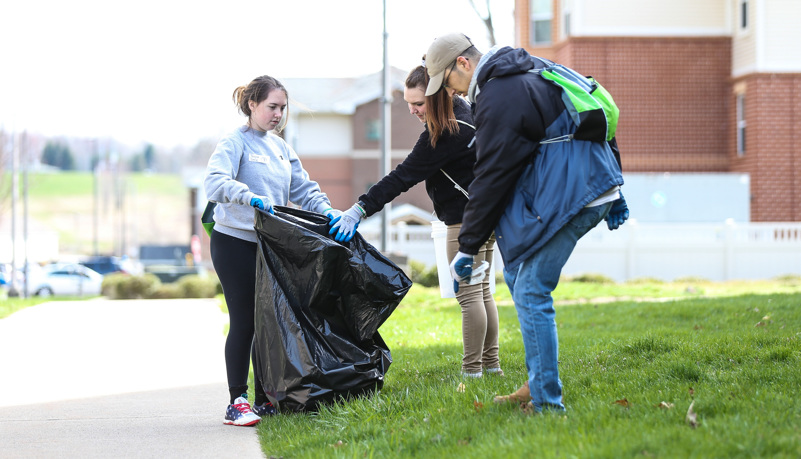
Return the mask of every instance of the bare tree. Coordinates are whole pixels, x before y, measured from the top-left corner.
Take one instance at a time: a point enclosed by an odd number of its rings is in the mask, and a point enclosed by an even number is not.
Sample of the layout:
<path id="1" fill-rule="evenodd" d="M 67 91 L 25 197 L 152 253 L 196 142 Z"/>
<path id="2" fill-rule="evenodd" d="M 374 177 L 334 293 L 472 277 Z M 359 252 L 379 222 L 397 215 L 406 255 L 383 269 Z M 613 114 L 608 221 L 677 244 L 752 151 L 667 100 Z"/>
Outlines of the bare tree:
<path id="1" fill-rule="evenodd" d="M 486 10 L 486 16 L 480 11 L 476 5 L 475 0 L 469 0 L 471 6 L 476 13 L 484 24 L 487 30 L 487 34 L 490 45 L 490 47 L 496 46 L 496 42 L 495 35 L 490 6 L 490 0 L 485 0 Z"/>

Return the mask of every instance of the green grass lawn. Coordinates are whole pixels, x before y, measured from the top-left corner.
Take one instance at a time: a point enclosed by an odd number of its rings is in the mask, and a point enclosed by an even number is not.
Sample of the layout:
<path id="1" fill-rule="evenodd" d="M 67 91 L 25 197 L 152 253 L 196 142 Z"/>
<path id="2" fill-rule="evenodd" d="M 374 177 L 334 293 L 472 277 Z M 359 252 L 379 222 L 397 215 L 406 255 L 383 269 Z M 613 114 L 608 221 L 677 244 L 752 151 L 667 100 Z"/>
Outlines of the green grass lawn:
<path id="1" fill-rule="evenodd" d="M 635 283 L 604 286 L 566 282 L 555 291 L 560 347 L 560 367 L 567 412 L 528 416 L 515 405 L 494 405 L 492 396 L 512 392 L 526 380 L 522 344 L 515 310 L 503 285 L 498 290 L 501 331 L 501 362 L 507 376 L 465 381 L 459 376 L 461 357 L 461 317 L 456 300 L 440 300 L 437 289 L 414 287 L 380 331 L 394 357 L 382 390 L 376 395 L 323 408 L 319 413 L 279 415 L 259 423 L 258 434 L 266 456 L 308 457 L 801 457 L 801 405 L 794 398 L 801 390 L 801 291 L 794 282 L 672 285 Z M 677 298 L 657 301 L 613 300 L 610 296 L 638 298 Z M 696 426 L 686 421 L 691 403 Z"/>
<path id="2" fill-rule="evenodd" d="M 40 297 L 20 298 L 16 297 L 9 298 L 4 296 L 0 298 L 0 319 L 5 318 L 14 313 L 20 310 L 43 303 L 53 301 L 81 301 L 89 299 L 94 297 L 83 297 L 81 298 L 56 296 L 44 298 Z"/>
<path id="3" fill-rule="evenodd" d="M 64 171 L 57 173 L 31 173 L 28 180 L 29 195 L 31 199 L 46 199 L 54 197 L 76 196 L 91 199 L 94 193 L 95 181 L 94 173 L 89 172 Z M 179 196 L 185 191 L 181 176 L 173 174 L 160 174 L 126 173 L 124 179 L 131 183 L 140 192 L 169 196 Z M 10 180 L 10 173 L 5 173 L 4 178 Z M 22 179 L 19 186 L 22 187 Z"/>
<path id="4" fill-rule="evenodd" d="M 95 253 L 110 254 L 119 250 L 122 235 L 126 236 L 126 245 L 140 243 L 189 244 L 191 213 L 190 193 L 181 176 L 176 174 L 158 174 L 128 173 L 117 176 L 106 173 L 96 178 L 92 173 L 71 171 L 55 173 L 31 173 L 28 179 L 28 213 L 32 229 L 57 231 L 59 238 L 58 244 L 61 254 L 88 255 Z M 1 179 L 11 181 L 7 172 Z M 20 179 L 20 197 L 24 196 Z"/>

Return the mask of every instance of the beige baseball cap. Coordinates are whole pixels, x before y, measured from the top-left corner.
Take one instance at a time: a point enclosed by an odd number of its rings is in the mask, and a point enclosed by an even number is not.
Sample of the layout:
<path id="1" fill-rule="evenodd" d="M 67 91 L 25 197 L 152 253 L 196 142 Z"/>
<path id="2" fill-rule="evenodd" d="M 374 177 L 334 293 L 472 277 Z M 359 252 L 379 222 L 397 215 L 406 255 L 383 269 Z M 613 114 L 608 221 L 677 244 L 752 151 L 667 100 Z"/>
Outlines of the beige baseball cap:
<path id="1" fill-rule="evenodd" d="M 436 38 L 430 46 L 425 57 L 425 66 L 430 79 L 425 93 L 426 97 L 435 94 L 442 86 L 446 71 L 450 68 L 457 57 L 474 45 L 466 35 L 459 33 L 452 33 Z"/>

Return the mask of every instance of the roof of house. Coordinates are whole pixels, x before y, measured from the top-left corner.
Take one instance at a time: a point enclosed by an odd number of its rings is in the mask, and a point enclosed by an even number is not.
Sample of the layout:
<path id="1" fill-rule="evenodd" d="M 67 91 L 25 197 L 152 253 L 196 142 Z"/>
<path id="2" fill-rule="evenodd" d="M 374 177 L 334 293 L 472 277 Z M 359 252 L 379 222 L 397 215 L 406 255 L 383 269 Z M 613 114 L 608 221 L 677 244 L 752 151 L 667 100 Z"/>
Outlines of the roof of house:
<path id="1" fill-rule="evenodd" d="M 293 109 L 305 112 L 345 114 L 353 114 L 358 106 L 380 98 L 383 94 L 382 79 L 382 72 L 378 72 L 358 78 L 289 78 L 282 80 L 287 89 Z M 403 91 L 404 82 L 408 72 L 391 66 L 390 83 L 393 91 Z"/>
<path id="2" fill-rule="evenodd" d="M 409 203 L 402 203 L 404 204 L 392 205 L 389 215 L 389 224 L 395 224 L 401 222 L 413 225 L 423 225 L 428 226 L 434 220 L 438 218 L 431 212 L 426 211 Z M 378 213 L 364 220 L 360 227 L 364 229 L 375 229 L 380 227 L 382 221 Z"/>

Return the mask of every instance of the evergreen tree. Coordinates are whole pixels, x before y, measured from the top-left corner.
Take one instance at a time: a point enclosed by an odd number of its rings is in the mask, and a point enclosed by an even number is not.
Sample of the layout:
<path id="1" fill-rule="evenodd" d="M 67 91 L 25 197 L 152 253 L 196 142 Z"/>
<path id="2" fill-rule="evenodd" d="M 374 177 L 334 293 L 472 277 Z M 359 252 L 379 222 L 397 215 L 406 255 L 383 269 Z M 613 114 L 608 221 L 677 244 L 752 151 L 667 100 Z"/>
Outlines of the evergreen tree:
<path id="1" fill-rule="evenodd" d="M 153 170 L 155 155 L 155 150 L 153 144 L 147 144 L 143 153 L 144 159 L 144 167 L 149 170 Z"/>
<path id="2" fill-rule="evenodd" d="M 74 157 L 68 146 L 56 143 L 48 142 L 45 147 L 42 153 L 41 162 L 50 165 L 57 167 L 62 170 L 75 170 L 75 162 Z"/>

